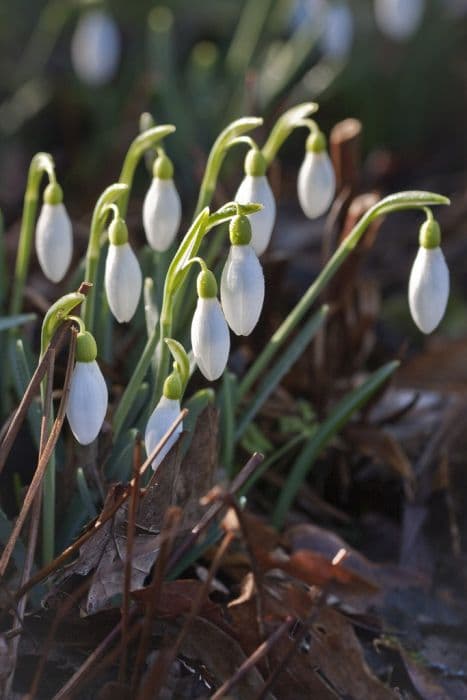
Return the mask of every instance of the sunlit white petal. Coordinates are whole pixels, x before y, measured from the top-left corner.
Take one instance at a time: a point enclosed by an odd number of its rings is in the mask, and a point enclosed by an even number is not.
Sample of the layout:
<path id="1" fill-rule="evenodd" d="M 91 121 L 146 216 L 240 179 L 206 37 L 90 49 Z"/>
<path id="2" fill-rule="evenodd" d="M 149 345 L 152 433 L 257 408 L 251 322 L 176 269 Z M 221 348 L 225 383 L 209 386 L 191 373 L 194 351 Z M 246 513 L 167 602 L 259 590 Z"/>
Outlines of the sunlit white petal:
<path id="1" fill-rule="evenodd" d="M 415 33 L 421 23 L 425 7 L 425 0 L 375 0 L 375 18 L 380 31 L 390 38 L 398 41 L 402 41 L 407 39 Z"/>
<path id="2" fill-rule="evenodd" d="M 38 259 L 45 276 L 52 281 L 56 283 L 63 279 L 71 261 L 73 243 L 71 222 L 63 203 L 55 204 L 44 203 L 38 218 L 35 237 L 35 246 Z"/>
<path id="3" fill-rule="evenodd" d="M 90 85 L 96 86 L 105 84 L 111 80 L 116 71 L 120 55 L 120 35 L 116 23 L 108 13 L 98 8 L 87 12 L 79 19 L 71 44 L 71 55 L 73 67 L 80 80 Z"/>
<path id="4" fill-rule="evenodd" d="M 121 323 L 130 321 L 136 310 L 141 293 L 142 283 L 142 273 L 137 258 L 128 242 L 121 245 L 109 244 L 105 268 L 105 289 L 110 309 L 117 320 Z"/>
<path id="5" fill-rule="evenodd" d="M 149 245 L 155 250 L 161 252 L 167 250 L 174 241 L 180 224 L 181 216 L 181 201 L 172 179 L 153 178 L 152 182 L 144 200 L 143 209 L 143 225 Z"/>
<path id="6" fill-rule="evenodd" d="M 409 281 L 409 307 L 414 321 L 421 331 L 428 334 L 436 328 L 444 316 L 449 296 L 449 272 L 441 248 L 428 249 L 421 246 L 413 264 Z"/>
<path id="7" fill-rule="evenodd" d="M 301 207 L 306 216 L 311 219 L 317 218 L 325 213 L 334 199 L 336 184 L 334 169 L 330 158 L 326 151 L 318 153 L 307 151 L 299 172 L 297 186 L 298 196 Z"/>
<path id="8" fill-rule="evenodd" d="M 276 217 L 276 205 L 273 193 L 266 176 L 259 176 L 245 175 L 239 187 L 235 196 L 236 201 L 241 204 L 254 203 L 258 203 L 263 205 L 263 209 L 249 216 L 252 232 L 251 245 L 258 256 L 263 254 L 269 244 Z"/>
<path id="9" fill-rule="evenodd" d="M 145 446 L 148 457 L 167 432 L 178 417 L 180 413 L 180 401 L 162 396 L 158 404 L 151 415 L 148 422 L 145 433 Z M 179 424 L 172 435 L 152 463 L 153 470 L 156 470 L 164 458 L 178 439 L 183 429 L 182 424 Z"/>
<path id="10" fill-rule="evenodd" d="M 191 329 L 191 343 L 196 362 L 201 372 L 208 380 L 213 381 L 221 376 L 226 366 L 230 348 L 230 337 L 227 323 L 220 304 L 217 298 L 199 298 L 192 322 Z"/>
<path id="11" fill-rule="evenodd" d="M 77 441 L 83 445 L 89 444 L 95 440 L 102 426 L 107 409 L 108 401 L 108 391 L 104 378 L 96 361 L 90 362 L 76 362 L 72 376 L 66 414 L 72 431 Z"/>
<path id="12" fill-rule="evenodd" d="M 256 254 L 250 245 L 232 245 L 221 276 L 221 302 L 225 317 L 231 329 L 238 335 L 249 335 L 257 323 L 262 309 L 264 298 L 264 277 L 261 265 Z"/>

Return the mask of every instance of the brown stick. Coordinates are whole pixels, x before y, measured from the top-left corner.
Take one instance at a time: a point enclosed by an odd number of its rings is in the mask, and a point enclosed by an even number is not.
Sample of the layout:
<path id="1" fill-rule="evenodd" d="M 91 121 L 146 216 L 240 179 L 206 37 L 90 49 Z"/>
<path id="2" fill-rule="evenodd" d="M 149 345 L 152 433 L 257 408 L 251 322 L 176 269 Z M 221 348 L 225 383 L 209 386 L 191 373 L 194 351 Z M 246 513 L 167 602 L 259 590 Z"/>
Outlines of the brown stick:
<path id="1" fill-rule="evenodd" d="M 135 480 L 131 479 L 124 493 L 106 513 L 104 517 L 95 521 L 94 526 L 87 531 L 77 540 L 51 562 L 45 566 L 30 579 L 16 594 L 16 599 L 19 599 L 24 593 L 49 575 L 60 566 L 89 539 L 111 518 L 128 498 Z M 177 427 L 183 420 L 188 413 L 187 409 L 183 409 L 176 420 L 143 464 L 140 470 L 140 477 L 144 474 L 147 469 L 160 451 L 165 445 Z"/>
<path id="2" fill-rule="evenodd" d="M 127 531 L 127 541 L 125 561 L 123 598 L 122 609 L 122 648 L 118 677 L 120 684 L 125 682 L 127 663 L 128 633 L 130 602 L 131 579 L 132 567 L 132 560 L 136 518 L 138 505 L 140 476 L 141 454 L 141 438 L 138 434 L 134 445 L 133 468 L 133 485 L 131 491 L 131 495 L 128 512 Z"/>
<path id="3" fill-rule="evenodd" d="M 171 665 L 176 657 L 182 644 L 186 637 L 192 623 L 198 615 L 210 588 L 213 579 L 219 567 L 223 557 L 228 548 L 235 537 L 233 533 L 227 533 L 224 538 L 217 551 L 212 563 L 207 577 L 197 596 L 181 630 L 172 648 L 160 652 L 151 669 L 144 685 L 138 694 L 137 700 L 156 700 L 159 696 L 159 694 Z"/>
<path id="4" fill-rule="evenodd" d="M 210 700 L 221 700 L 238 682 L 247 673 L 265 656 L 268 654 L 277 643 L 291 627 L 295 619 L 289 616 L 270 636 L 267 640 L 262 643 L 240 666 L 231 678 L 224 683 L 211 697 Z"/>
<path id="5" fill-rule="evenodd" d="M 349 118 L 336 124 L 333 128 L 330 135 L 330 151 L 336 174 L 336 178 L 337 192 L 345 187 L 349 187 L 352 193 L 358 186 L 361 170 L 361 145 L 362 125 L 360 121 L 356 119 Z"/>
<path id="6" fill-rule="evenodd" d="M 70 347 L 70 351 L 62 395 L 56 419 L 52 427 L 51 432 L 39 457 L 37 467 L 30 484 L 24 500 L 23 505 L 9 538 L 1 557 L 0 562 L 0 577 L 4 576 L 9 560 L 26 518 L 43 479 L 47 466 L 56 444 L 64 421 L 74 359 L 74 345 L 72 340 Z"/>
<path id="7" fill-rule="evenodd" d="M 55 351 L 58 352 L 62 346 L 65 339 L 66 333 L 70 327 L 71 322 L 65 322 L 59 329 L 41 359 L 32 377 L 16 411 L 11 420 L 5 435 L 0 446 L 0 473 L 2 472 L 7 458 L 31 403 L 35 395 L 39 393 L 40 385 L 43 378 L 46 372 L 51 353 Z"/>

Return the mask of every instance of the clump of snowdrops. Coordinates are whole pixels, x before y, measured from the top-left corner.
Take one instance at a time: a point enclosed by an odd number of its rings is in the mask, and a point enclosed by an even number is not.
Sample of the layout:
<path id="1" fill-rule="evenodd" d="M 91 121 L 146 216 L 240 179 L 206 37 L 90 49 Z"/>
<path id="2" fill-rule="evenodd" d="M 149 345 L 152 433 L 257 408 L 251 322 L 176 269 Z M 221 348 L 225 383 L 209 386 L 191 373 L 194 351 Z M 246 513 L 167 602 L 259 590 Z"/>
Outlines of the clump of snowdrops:
<path id="1" fill-rule="evenodd" d="M 279 118 L 262 146 L 251 135 L 263 122 L 258 118 L 242 118 L 228 125 L 216 140 L 209 155 L 192 223 L 181 233 L 181 220 L 190 218 L 177 190 L 173 164 L 167 153 L 176 128 L 171 125 L 151 126 L 140 133 L 129 147 L 118 181 L 103 192 L 93 210 L 83 276 L 89 290 L 88 295 L 71 291 L 57 300 L 46 315 L 42 327 L 41 357 L 45 353 L 54 334 L 64 322 L 72 322 L 77 331 L 75 363 L 70 382 L 66 415 L 75 440 L 83 446 L 96 442 L 106 419 L 110 425 L 114 448 L 106 468 L 111 476 L 134 441 L 135 428 L 143 433 L 146 452 L 150 455 L 180 416 L 191 374 L 201 372 L 207 384 L 214 384 L 222 412 L 223 438 L 222 463 L 231 475 L 234 446 L 290 364 L 273 365 L 280 351 L 286 349 L 296 328 L 307 315 L 321 291 L 355 247 L 374 218 L 405 209 L 419 209 L 424 217 L 420 230 L 418 251 L 409 279 L 409 309 L 421 332 L 432 333 L 443 317 L 449 294 L 449 275 L 440 245 L 442 233 L 429 207 L 449 203 L 445 197 L 427 192 L 403 192 L 384 198 L 364 214 L 246 372 L 235 380 L 228 369 L 231 335 L 249 336 L 260 318 L 265 297 L 274 291 L 265 287 L 261 258 L 268 248 L 276 222 L 276 201 L 268 179 L 268 170 L 285 140 L 297 128 L 306 132 L 304 158 L 298 170 L 297 197 L 305 216 L 313 220 L 326 214 L 334 200 L 336 180 L 325 137 L 312 117 L 318 105 L 309 102 L 290 109 Z M 21 313 L 33 239 L 42 273 L 55 284 L 67 276 L 72 258 L 73 232 L 52 157 L 42 152 L 31 159 L 16 264 L 11 293 L 11 315 Z M 109 387 L 100 365 L 100 324 L 112 316 L 116 324 L 129 324 L 144 301 L 147 330 L 146 344 L 122 393 L 115 398 L 109 411 Z M 125 219 L 136 168 L 146 154 L 156 152 L 141 217 L 147 240 L 165 274 L 143 280 L 138 251 L 133 249 Z M 212 211 L 211 204 L 223 161 L 233 147 L 247 147 L 244 168 L 234 200 Z M 50 460 L 44 486 L 44 559 L 50 559 L 54 552 L 55 469 L 60 467 L 54 454 Z M 326 318 L 326 307 L 306 321 L 299 337 L 303 349 Z M 181 436 L 184 425 L 180 422 L 151 464 L 154 471 Z M 291 504 L 298 482 L 281 495 L 280 513 Z M 200 392 L 199 401 L 215 401 L 214 391 Z M 40 187 L 45 175 L 48 181 L 39 214 Z M 249 391 L 263 375 L 256 398 L 249 398 Z M 154 286 L 163 289 L 159 306 L 155 303 Z M 11 348 L 19 333 L 16 329 L 8 336 Z M 81 489 L 88 488 L 81 472 Z M 243 418 L 237 418 L 240 405 Z"/>

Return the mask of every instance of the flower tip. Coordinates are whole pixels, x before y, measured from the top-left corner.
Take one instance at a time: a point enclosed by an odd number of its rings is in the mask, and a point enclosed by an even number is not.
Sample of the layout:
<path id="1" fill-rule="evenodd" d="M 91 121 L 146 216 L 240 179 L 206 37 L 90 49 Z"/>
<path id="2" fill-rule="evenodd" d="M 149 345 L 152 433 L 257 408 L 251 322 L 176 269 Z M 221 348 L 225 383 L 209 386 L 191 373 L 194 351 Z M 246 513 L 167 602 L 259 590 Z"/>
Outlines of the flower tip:
<path id="1" fill-rule="evenodd" d="M 449 272 L 441 248 L 428 248 L 420 247 L 411 270 L 409 282 L 409 306 L 412 317 L 418 328 L 425 334 L 430 334 L 435 330 L 443 318 L 447 306 L 449 295 Z"/>

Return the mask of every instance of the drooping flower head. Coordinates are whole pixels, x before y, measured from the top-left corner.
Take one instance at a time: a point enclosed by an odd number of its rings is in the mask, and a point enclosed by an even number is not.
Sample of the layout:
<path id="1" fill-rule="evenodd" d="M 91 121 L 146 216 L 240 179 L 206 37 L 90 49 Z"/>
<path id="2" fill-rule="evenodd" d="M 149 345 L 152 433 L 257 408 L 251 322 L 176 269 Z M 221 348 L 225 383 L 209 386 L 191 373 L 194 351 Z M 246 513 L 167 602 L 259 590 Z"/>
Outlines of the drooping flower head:
<path id="1" fill-rule="evenodd" d="M 298 197 L 301 207 L 306 216 L 311 219 L 318 218 L 326 212 L 334 199 L 336 186 L 336 180 L 333 166 L 326 149 L 326 139 L 320 131 L 309 135 L 306 144 L 306 152 L 304 160 L 300 168 L 297 185 Z"/>
<path id="2" fill-rule="evenodd" d="M 232 219 L 230 225 L 230 235 L 231 247 L 221 277 L 221 302 L 223 311 L 228 324 L 237 335 L 249 335 L 257 324 L 263 306 L 265 289 L 264 284 L 264 277 L 261 265 L 255 252 L 250 244 L 251 238 L 251 227 L 248 217 L 240 215 Z"/>
<path id="3" fill-rule="evenodd" d="M 136 310 L 141 293 L 142 285 L 142 275 L 139 263 L 128 241 L 128 229 L 123 219 L 116 217 L 111 223 L 108 230 L 109 244 L 105 268 L 105 289 L 110 309 L 119 323 L 130 321 Z"/>
<path id="4" fill-rule="evenodd" d="M 213 381 L 221 376 L 226 366 L 230 348 L 230 338 L 228 326 L 221 306 L 217 298 L 217 283 L 212 271 L 205 269 L 198 275 L 197 284 L 198 300 L 191 327 L 191 340 L 194 357 L 201 372 L 208 380 Z"/>
<path id="5" fill-rule="evenodd" d="M 89 444 L 95 440 L 102 426 L 106 414 L 108 403 L 108 392 L 105 380 L 96 361 L 97 353 L 97 348 L 94 338 L 88 331 L 78 332 L 76 348 L 76 362 L 72 376 L 66 412 L 71 429 L 77 441 L 83 445 Z"/>
<path id="6" fill-rule="evenodd" d="M 449 295 L 449 271 L 442 251 L 440 247 L 441 237 L 440 228 L 437 222 L 430 217 L 424 223 L 421 227 L 419 240 L 420 246 L 410 273 L 408 296 L 410 309 L 413 320 L 421 331 L 427 334 L 435 330 L 445 313 Z"/>
<path id="7" fill-rule="evenodd" d="M 171 160 L 163 153 L 155 160 L 153 168 L 153 178 L 143 204 L 143 225 L 149 245 L 156 251 L 162 252 L 168 249 L 173 243 L 180 224 L 181 216 L 181 202 L 173 180 L 173 166 Z"/>
<path id="8" fill-rule="evenodd" d="M 99 86 L 108 83 L 114 76 L 119 62 L 121 42 L 118 28 L 112 16 L 104 10 L 95 8 L 86 12 L 80 17 L 71 42 L 71 57 L 74 70 L 81 81 L 91 86 Z"/>
<path id="9" fill-rule="evenodd" d="M 276 206 L 274 197 L 266 175 L 266 160 L 259 149 L 251 149 L 248 153 L 245 160 L 245 176 L 236 192 L 235 199 L 239 204 L 258 203 L 263 205 L 263 209 L 250 217 L 251 229 L 251 245 L 258 257 L 263 254 L 268 246 L 271 238 L 276 216 Z"/>
<path id="10" fill-rule="evenodd" d="M 391 39 L 397 41 L 404 41 L 408 39 L 416 32 L 420 25 L 422 20 L 425 8 L 425 0 L 375 0 L 375 17 L 377 25 L 381 32 Z"/>
<path id="11" fill-rule="evenodd" d="M 157 445 L 171 427 L 180 414 L 180 403 L 182 391 L 181 383 L 177 373 L 172 373 L 165 381 L 162 396 L 150 417 L 147 424 L 145 434 L 145 444 L 146 452 L 148 456 L 153 452 Z M 176 442 L 183 430 L 183 425 L 180 423 L 164 446 L 152 462 L 152 469 L 155 471 Z"/>
<path id="12" fill-rule="evenodd" d="M 35 241 L 36 253 L 42 270 L 45 276 L 53 282 L 57 283 L 63 279 L 71 262 L 73 246 L 71 222 L 63 203 L 63 193 L 60 186 L 56 183 L 50 183 L 44 191 L 43 203 L 36 227 Z"/>

